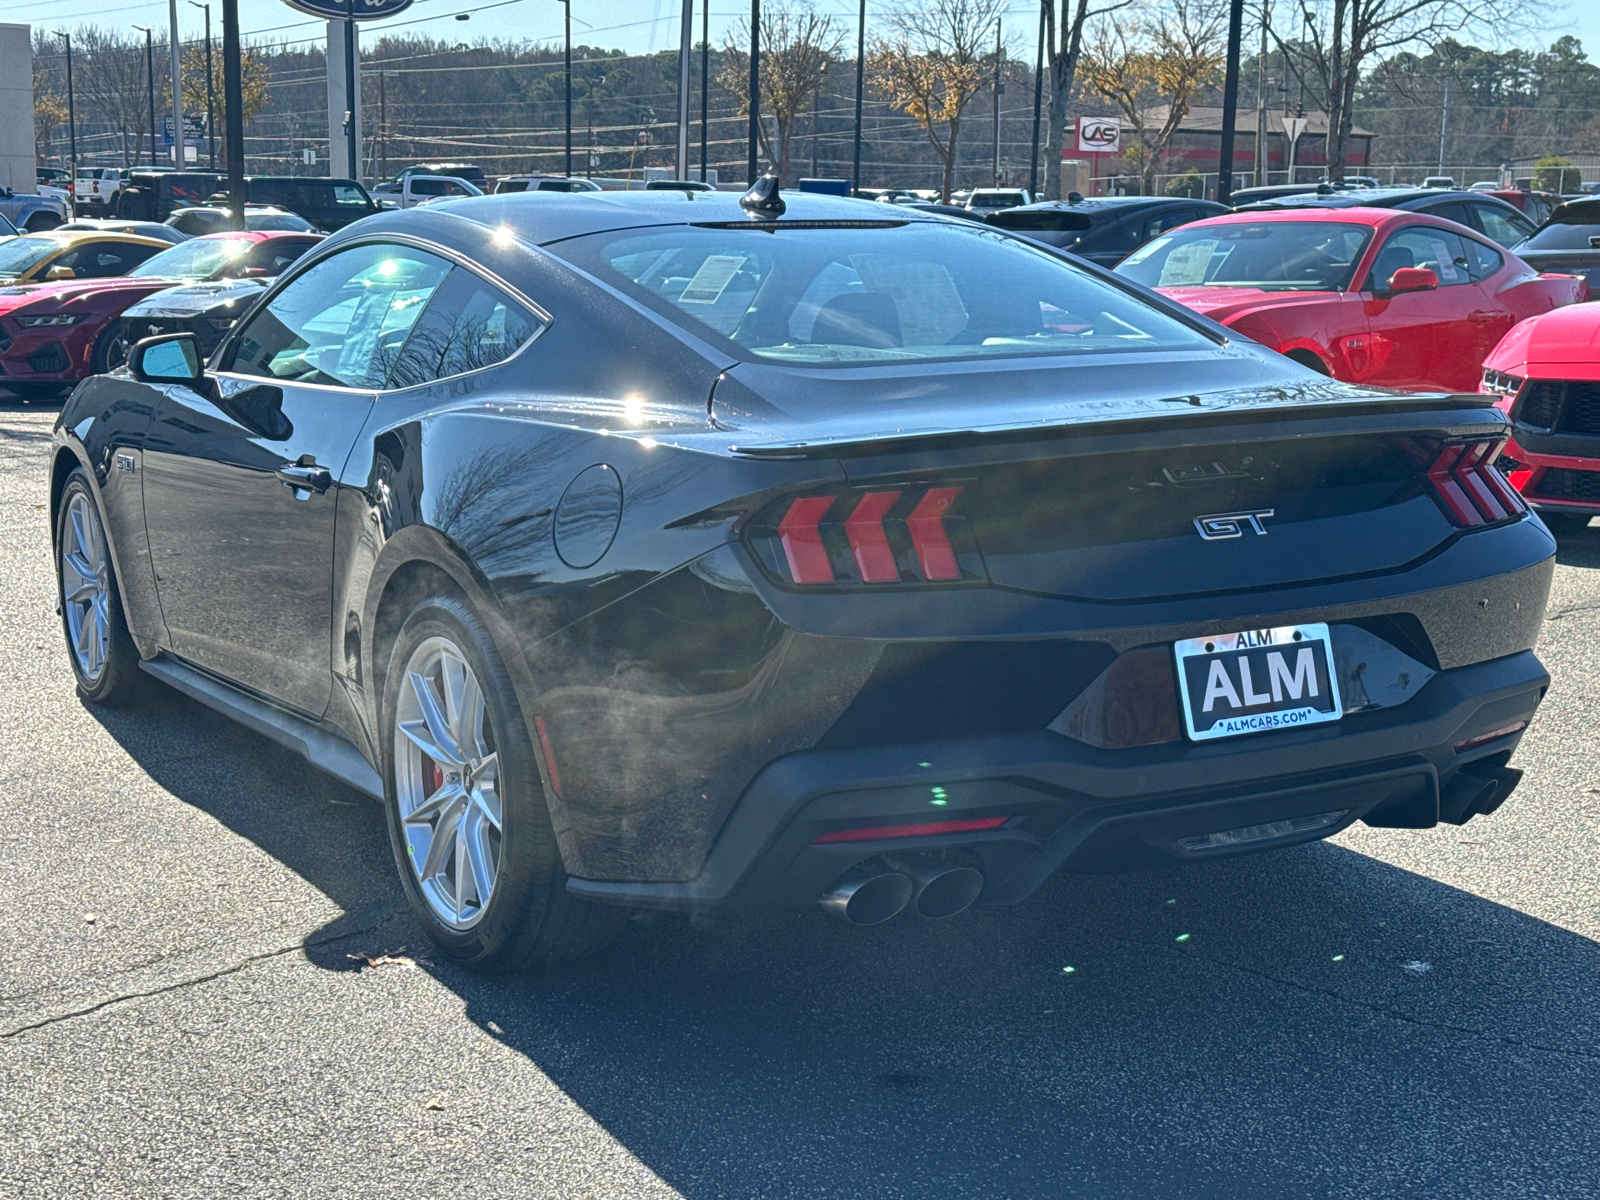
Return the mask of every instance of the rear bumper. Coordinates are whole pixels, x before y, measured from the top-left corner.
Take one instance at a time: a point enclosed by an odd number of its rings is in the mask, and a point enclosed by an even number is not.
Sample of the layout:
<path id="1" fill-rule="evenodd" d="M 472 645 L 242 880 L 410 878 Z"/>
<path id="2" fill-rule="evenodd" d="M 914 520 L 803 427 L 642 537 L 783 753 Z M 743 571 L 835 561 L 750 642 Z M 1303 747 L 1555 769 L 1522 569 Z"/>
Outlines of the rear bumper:
<path id="1" fill-rule="evenodd" d="M 1457 776 L 1501 768 L 1521 737 L 1516 732 L 1456 753 L 1457 744 L 1532 718 L 1550 679 L 1530 650 L 1491 661 L 1440 672 L 1406 705 L 1350 715 L 1337 724 L 1201 744 L 1179 743 L 1123 750 L 1099 750 L 1048 732 L 883 748 L 801 752 L 773 761 L 756 776 L 731 812 L 698 877 L 685 882 L 656 883 L 570 878 L 568 888 L 576 896 L 621 905 L 688 910 L 805 907 L 851 866 L 879 854 L 907 850 L 956 850 L 979 859 L 986 881 L 981 903 L 1017 904 L 1057 869 L 1089 872 L 1175 864 L 1324 838 L 1363 818 L 1375 824 L 1429 827 L 1462 791 Z M 1004 826 L 983 832 L 817 844 L 816 838 L 839 830 L 1007 816 Z M 1226 846 L 1196 848 L 1183 840 L 1246 828 L 1254 833 Z M 1319 824 L 1259 827 L 1311 817 L 1326 818 Z"/>

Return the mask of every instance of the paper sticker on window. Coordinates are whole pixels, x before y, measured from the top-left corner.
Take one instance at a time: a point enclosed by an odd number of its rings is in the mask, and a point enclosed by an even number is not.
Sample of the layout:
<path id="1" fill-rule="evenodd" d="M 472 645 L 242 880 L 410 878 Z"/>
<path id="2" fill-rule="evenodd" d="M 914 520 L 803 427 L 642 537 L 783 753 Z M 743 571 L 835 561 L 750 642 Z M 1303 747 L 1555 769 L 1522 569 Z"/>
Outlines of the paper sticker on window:
<path id="1" fill-rule="evenodd" d="M 1440 241 L 1430 241 L 1430 246 L 1433 252 L 1441 281 L 1450 282 L 1456 282 L 1458 278 L 1458 270 L 1446 244 Z"/>
<path id="2" fill-rule="evenodd" d="M 1213 239 L 1192 242 L 1174 247 L 1163 265 L 1157 287 L 1200 285 L 1205 283 L 1213 254 L 1219 243 Z"/>
<path id="3" fill-rule="evenodd" d="M 733 255 L 712 255 L 707 257 L 678 298 L 679 304 L 715 304 L 746 261 L 745 256 Z"/>

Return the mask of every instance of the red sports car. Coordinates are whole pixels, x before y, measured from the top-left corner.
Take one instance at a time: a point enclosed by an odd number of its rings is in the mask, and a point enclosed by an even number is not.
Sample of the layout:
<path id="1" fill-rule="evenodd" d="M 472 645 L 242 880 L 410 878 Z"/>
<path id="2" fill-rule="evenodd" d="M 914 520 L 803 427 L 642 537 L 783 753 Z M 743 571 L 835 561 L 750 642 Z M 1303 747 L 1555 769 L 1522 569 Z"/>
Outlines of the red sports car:
<path id="1" fill-rule="evenodd" d="M 1464 226 L 1426 214 L 1392 209 L 1348 208 L 1226 214 L 1173 229 L 1125 258 L 1116 271 L 1316 370 L 1347 382 L 1422 390 L 1471 391 L 1477 388 L 1483 360 L 1516 322 L 1588 298 L 1587 282 L 1575 276 L 1538 273 L 1512 254 Z"/>
<path id="2" fill-rule="evenodd" d="M 53 396 L 78 379 L 105 372 L 122 361 L 121 317 L 124 311 L 143 298 L 182 283 L 213 279 L 274 276 L 323 236 L 296 232 L 250 231 L 208 235 L 181 242 L 148 258 L 126 275 L 110 278 L 70 279 L 0 288 L 0 386 L 23 399 Z"/>
<path id="3" fill-rule="evenodd" d="M 1600 304 L 1565 309 L 1521 323 L 1504 338 L 1485 361 L 1481 390 L 1503 397 L 1498 403 L 1514 419 L 1514 433 L 1499 464 L 1510 480 L 1553 529 L 1574 531 L 1587 527 L 1592 516 L 1600 515 Z"/>

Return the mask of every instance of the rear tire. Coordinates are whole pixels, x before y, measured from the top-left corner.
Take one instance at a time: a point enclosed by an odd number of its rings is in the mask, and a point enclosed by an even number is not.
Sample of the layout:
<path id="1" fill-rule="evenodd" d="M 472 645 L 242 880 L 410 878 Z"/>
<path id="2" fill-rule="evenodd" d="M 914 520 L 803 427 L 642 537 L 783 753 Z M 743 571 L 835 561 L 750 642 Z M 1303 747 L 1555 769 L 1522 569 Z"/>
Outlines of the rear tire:
<path id="1" fill-rule="evenodd" d="M 569 895 L 529 731 L 503 663 L 483 623 L 469 607 L 454 597 L 434 596 L 419 603 L 407 616 L 391 652 L 382 703 L 382 750 L 387 816 L 397 864 L 412 909 L 442 953 L 461 965 L 488 972 L 502 972 L 591 954 L 609 944 L 626 917 L 619 909 L 582 902 Z"/>
<path id="2" fill-rule="evenodd" d="M 88 477 L 81 467 L 74 469 L 64 485 L 57 514 L 56 549 L 58 592 L 68 652 L 80 696 L 94 705 L 117 706 L 133 699 L 142 680 L 138 668 L 140 657 L 127 626 L 104 527 Z"/>

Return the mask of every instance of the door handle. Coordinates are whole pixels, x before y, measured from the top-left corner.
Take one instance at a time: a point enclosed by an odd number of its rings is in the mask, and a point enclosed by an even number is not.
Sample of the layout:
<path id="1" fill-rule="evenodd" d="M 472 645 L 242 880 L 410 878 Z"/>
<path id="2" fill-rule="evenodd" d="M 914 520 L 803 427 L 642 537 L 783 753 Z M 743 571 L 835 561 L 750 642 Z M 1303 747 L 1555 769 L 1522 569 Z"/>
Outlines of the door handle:
<path id="1" fill-rule="evenodd" d="M 1468 314 L 1468 320 L 1472 323 L 1478 325 L 1485 325 L 1493 323 L 1500 319 L 1500 314 L 1494 311 L 1474 310 Z"/>
<path id="2" fill-rule="evenodd" d="M 276 476 L 284 486 L 297 493 L 301 492 L 321 494 L 329 488 L 333 482 L 331 472 L 313 461 L 302 461 L 292 465 L 282 466 L 275 471 Z"/>

